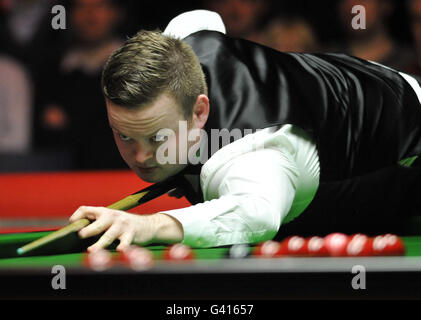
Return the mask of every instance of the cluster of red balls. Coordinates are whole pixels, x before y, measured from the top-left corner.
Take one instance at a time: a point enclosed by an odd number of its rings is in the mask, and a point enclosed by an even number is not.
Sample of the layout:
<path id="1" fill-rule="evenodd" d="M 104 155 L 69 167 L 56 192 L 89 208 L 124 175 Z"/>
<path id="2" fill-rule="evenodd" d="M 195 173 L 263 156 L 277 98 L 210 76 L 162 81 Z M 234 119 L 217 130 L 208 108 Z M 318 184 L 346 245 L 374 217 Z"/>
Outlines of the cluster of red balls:
<path id="1" fill-rule="evenodd" d="M 280 242 L 276 241 L 267 241 L 257 246 L 254 255 L 261 257 L 305 256 L 328 257 L 326 256 L 339 257 L 385 256 L 396 256 L 405 254 L 405 247 L 402 241 L 398 236 L 391 234 L 380 235 L 372 237 L 362 234 L 355 234 L 350 236 L 340 233 L 333 233 L 324 237 L 312 236 L 314 237 L 305 238 L 298 236 L 292 236 L 287 238 Z"/>
<path id="2" fill-rule="evenodd" d="M 353 257 L 376 256 L 397 256 L 405 254 L 405 247 L 403 241 L 396 235 L 390 234 L 380 235 L 372 237 L 362 234 L 355 234 L 350 236 L 340 233 L 333 233 L 323 237 L 315 236 L 307 238 L 296 236 L 292 236 L 280 241 L 269 240 L 262 243 L 255 247 L 253 255 L 262 258 L 291 257 Z M 101 250 L 85 255 L 85 265 L 92 269 L 99 271 L 105 270 L 115 265 L 123 265 L 137 271 L 147 270 L 153 267 L 155 261 L 153 252 L 147 248 L 136 246 L 131 246 L 128 250 L 113 255 L 110 251 L 105 250 Z M 166 248 L 163 254 L 162 259 L 169 261 L 186 261 L 194 259 L 194 252 L 189 246 L 181 244 L 174 244 Z M 247 245 L 242 245 L 242 250 L 229 250 L 229 258 L 245 258 L 251 255 Z M 238 249 L 241 245 L 234 245 L 231 249 Z"/>
<path id="3" fill-rule="evenodd" d="M 84 264 L 91 269 L 98 271 L 102 271 L 114 266 L 124 266 L 137 271 L 147 270 L 153 267 L 155 260 L 152 251 L 146 248 L 133 245 L 128 249 L 123 252 L 119 253 L 113 255 L 110 251 L 103 249 L 85 255 L 84 260 Z M 193 260 L 193 250 L 188 246 L 181 244 L 175 244 L 166 248 L 163 255 L 163 260 L 180 261 Z"/>

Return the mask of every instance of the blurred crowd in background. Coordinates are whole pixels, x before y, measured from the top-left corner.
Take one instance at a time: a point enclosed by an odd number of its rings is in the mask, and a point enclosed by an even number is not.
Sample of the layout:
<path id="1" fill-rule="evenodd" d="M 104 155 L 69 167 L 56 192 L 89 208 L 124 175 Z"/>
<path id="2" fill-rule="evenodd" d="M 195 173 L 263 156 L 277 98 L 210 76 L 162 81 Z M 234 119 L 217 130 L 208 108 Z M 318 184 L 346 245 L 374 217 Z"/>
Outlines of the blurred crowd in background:
<path id="1" fill-rule="evenodd" d="M 185 11 L 197 9 L 208 9 L 218 12 L 222 17 L 226 26 L 228 35 L 248 39 L 281 51 L 292 52 L 341 52 L 378 62 L 411 74 L 421 75 L 421 0 L 210 0 L 175 1 L 129 0 L 125 1 L 103 0 L 0 0 L 0 172 L 32 171 L 121 169 L 126 167 L 114 143 L 107 119 L 105 105 L 100 86 L 100 79 L 102 67 L 109 55 L 123 43 L 124 39 L 135 34 L 140 29 L 163 29 L 174 16 Z M 56 4 L 63 5 L 66 11 L 66 29 L 52 29 L 51 21 L 55 15 L 50 10 Z M 352 7 L 363 4 L 366 12 L 365 29 L 354 29 L 351 22 L 353 18 Z"/>

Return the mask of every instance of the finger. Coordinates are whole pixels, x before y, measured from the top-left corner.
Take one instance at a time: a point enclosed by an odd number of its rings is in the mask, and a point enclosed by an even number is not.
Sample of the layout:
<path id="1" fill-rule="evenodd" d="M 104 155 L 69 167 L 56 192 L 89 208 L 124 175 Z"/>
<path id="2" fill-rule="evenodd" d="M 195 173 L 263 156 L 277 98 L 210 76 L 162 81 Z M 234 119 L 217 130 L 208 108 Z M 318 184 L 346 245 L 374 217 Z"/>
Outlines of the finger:
<path id="1" fill-rule="evenodd" d="M 90 220 L 96 220 L 101 211 L 100 212 L 101 207 L 81 206 L 75 211 L 69 219 L 70 223 L 83 218 L 87 218 Z"/>
<path id="2" fill-rule="evenodd" d="M 134 236 L 134 232 L 132 231 L 127 231 L 120 236 L 120 242 L 116 249 L 118 251 L 122 252 L 128 250 L 131 245 L 133 241 Z"/>
<path id="3" fill-rule="evenodd" d="M 94 252 L 98 250 L 103 249 L 109 246 L 115 240 L 121 235 L 121 231 L 122 231 L 120 226 L 116 224 L 113 224 L 95 244 L 87 248 L 89 252 Z"/>
<path id="4" fill-rule="evenodd" d="M 86 238 L 94 236 L 99 234 L 103 232 L 107 229 L 112 225 L 113 219 L 110 217 L 104 215 L 84 228 L 79 231 L 79 236 L 82 238 Z"/>

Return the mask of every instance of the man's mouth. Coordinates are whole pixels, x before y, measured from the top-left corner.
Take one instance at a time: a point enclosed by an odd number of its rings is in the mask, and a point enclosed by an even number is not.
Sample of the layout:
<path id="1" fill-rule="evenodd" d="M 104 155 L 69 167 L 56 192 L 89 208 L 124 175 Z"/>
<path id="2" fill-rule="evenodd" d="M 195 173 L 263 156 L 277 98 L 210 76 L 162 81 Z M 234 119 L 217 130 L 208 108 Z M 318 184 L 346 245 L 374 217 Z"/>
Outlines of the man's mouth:
<path id="1" fill-rule="evenodd" d="M 156 166 L 146 167 L 136 166 L 136 167 L 139 171 L 141 173 L 152 173 L 155 169 L 159 168 Z"/>

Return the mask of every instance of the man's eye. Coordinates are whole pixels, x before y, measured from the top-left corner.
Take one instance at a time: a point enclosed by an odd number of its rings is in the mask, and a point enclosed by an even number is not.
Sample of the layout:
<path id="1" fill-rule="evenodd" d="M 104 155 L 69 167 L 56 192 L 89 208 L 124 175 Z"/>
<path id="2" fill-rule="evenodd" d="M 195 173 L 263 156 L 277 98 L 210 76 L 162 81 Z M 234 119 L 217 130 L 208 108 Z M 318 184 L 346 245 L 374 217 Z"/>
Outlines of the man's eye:
<path id="1" fill-rule="evenodd" d="M 165 135 L 158 134 L 152 137 L 151 138 L 152 141 L 155 142 L 161 142 L 165 141 L 167 136 Z"/>
<path id="2" fill-rule="evenodd" d="M 131 138 L 127 136 L 122 134 L 118 134 L 120 140 L 125 141 L 125 142 L 130 141 Z"/>

